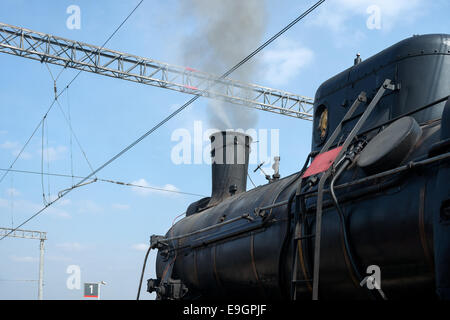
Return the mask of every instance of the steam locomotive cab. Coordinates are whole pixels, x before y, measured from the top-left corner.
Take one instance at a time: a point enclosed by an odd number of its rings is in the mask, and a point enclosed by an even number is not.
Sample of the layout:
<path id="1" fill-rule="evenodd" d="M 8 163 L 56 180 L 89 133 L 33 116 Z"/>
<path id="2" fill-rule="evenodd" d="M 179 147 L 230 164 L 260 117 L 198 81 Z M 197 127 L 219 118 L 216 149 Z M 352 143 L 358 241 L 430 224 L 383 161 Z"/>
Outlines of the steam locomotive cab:
<path id="1" fill-rule="evenodd" d="M 450 35 L 436 34 L 408 38 L 364 61 L 356 59 L 353 66 L 322 84 L 316 92 L 311 154 L 300 172 L 246 192 L 246 187 L 250 138 L 240 133 L 222 132 L 212 136 L 213 163 L 212 167 L 213 189 L 212 196 L 191 204 L 184 218 L 175 224 L 166 235 L 152 237 L 152 248 L 158 249 L 156 268 L 157 279 L 148 280 L 148 292 L 156 291 L 158 299 L 225 299 L 229 298 L 276 299 L 401 299 L 413 297 L 450 299 L 450 166 Z"/>

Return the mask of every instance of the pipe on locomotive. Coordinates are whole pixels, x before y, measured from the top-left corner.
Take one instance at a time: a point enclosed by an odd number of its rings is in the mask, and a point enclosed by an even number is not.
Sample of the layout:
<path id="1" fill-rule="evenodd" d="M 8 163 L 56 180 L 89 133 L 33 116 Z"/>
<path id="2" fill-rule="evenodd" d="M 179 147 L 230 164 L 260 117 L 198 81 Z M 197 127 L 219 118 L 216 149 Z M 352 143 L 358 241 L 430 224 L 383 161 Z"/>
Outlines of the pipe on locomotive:
<path id="1" fill-rule="evenodd" d="M 208 206 L 213 206 L 232 196 L 246 191 L 249 159 L 249 155 L 251 151 L 250 145 L 253 139 L 248 135 L 234 131 L 219 131 L 210 136 L 211 143 L 212 171 L 212 191 L 210 200 Z"/>
<path id="2" fill-rule="evenodd" d="M 448 99 L 450 35 L 427 35 L 407 39 L 348 69 L 323 83 L 317 90 L 311 152 L 319 151 L 342 119 L 351 102 L 363 91 L 368 93 L 368 102 L 380 86 L 382 79 L 394 79 L 396 91 L 383 96 L 375 112 L 358 134 L 358 139 L 369 142 L 350 165 L 337 166 L 328 188 L 324 188 L 322 248 L 320 298 L 368 299 L 362 288 L 351 279 L 351 275 L 367 273 L 368 267 L 375 265 L 383 270 L 382 287 L 389 299 L 416 297 L 450 299 L 450 232 L 450 192 L 448 188 L 450 153 L 450 103 Z M 245 161 L 247 150 L 245 140 L 239 144 L 240 136 L 228 144 L 220 139 L 214 151 L 212 196 L 190 204 L 185 217 L 172 226 L 165 236 L 152 236 L 150 248 L 157 249 L 156 278 L 147 281 L 148 292 L 157 291 L 157 299 L 225 299 L 229 297 L 263 299 L 289 299 L 290 288 L 295 288 L 297 299 L 310 299 L 314 236 L 318 176 L 301 179 L 302 171 L 246 192 L 247 166 L 236 161 L 226 165 L 227 148 L 243 151 Z M 345 133 L 352 129 L 362 112 L 356 112 L 355 116 L 343 123 Z M 342 238 L 342 222 L 348 231 L 347 244 L 338 240 Z M 354 267 L 344 262 L 349 252 L 354 258 Z M 295 256 L 295 239 L 300 243 Z M 437 78 L 435 66 L 442 66 Z M 216 137 L 223 138 L 223 133 L 216 133 Z M 298 262 L 301 268 L 292 268 Z"/>

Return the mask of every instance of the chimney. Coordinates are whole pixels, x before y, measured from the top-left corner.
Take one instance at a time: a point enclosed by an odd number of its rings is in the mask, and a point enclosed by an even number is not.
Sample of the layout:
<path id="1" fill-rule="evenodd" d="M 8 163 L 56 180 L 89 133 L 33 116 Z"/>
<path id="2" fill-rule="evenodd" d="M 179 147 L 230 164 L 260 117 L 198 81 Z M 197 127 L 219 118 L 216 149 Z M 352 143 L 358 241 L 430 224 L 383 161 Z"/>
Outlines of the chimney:
<path id="1" fill-rule="evenodd" d="M 211 145 L 212 167 L 212 193 L 210 201 L 208 205 L 213 206 L 232 196 L 246 191 L 248 169 L 249 155 L 251 150 L 250 147 L 252 140 L 250 136 L 239 132 L 227 131 L 220 131 L 210 135 Z"/>

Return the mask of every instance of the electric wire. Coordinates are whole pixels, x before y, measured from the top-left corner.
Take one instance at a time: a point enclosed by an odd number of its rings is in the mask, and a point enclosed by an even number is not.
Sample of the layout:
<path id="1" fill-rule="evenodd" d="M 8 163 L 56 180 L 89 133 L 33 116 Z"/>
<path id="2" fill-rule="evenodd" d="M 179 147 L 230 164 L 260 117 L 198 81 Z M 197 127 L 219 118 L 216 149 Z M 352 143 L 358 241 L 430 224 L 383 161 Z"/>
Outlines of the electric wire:
<path id="1" fill-rule="evenodd" d="M 167 189 L 160 188 L 148 186 L 144 186 L 130 183 L 126 183 L 122 182 L 109 180 L 105 179 L 98 179 L 99 181 L 104 182 L 121 185 L 126 186 L 128 186 L 138 188 L 148 189 L 165 192 L 181 194 L 186 195 L 201 197 L 207 197 L 204 195 L 180 191 Z"/>
<path id="2" fill-rule="evenodd" d="M 359 287 L 362 280 L 363 282 L 363 278 L 360 272 L 354 257 L 349 238 L 349 234 L 347 226 L 347 219 L 339 203 L 334 190 L 334 185 L 341 175 L 352 162 L 344 157 L 341 165 L 337 171 L 330 184 L 330 190 L 334 204 L 339 216 L 342 231 L 344 248 L 344 257 L 347 265 L 350 264 L 351 268 L 351 277 L 357 287 Z M 386 300 L 385 295 L 381 292 L 378 291 L 380 297 L 384 300 Z M 369 290 L 371 297 L 375 297 L 372 291 Z"/>
<path id="3" fill-rule="evenodd" d="M 67 90 L 83 71 L 81 69 L 75 76 L 64 88 L 59 94 L 55 95 L 54 99 L 41 119 L 26 142 L 17 155 L 9 167 L 11 170 L 15 164 L 22 154 L 23 152 L 42 124 L 43 120 L 48 114 L 52 109 L 55 103 L 60 96 Z M 99 49 L 98 49 L 91 55 L 95 54 L 105 46 L 133 14 L 136 10 L 140 7 L 144 0 L 141 0 L 134 8 L 130 13 L 108 38 Z M 6 170 L 0 179 L 0 185 L 4 179 L 9 172 L 9 170 Z M 51 70 L 50 73 L 51 75 Z"/>
<path id="4" fill-rule="evenodd" d="M 117 154 L 109 160 L 99 167 L 92 173 L 83 179 L 81 183 L 87 180 L 95 174 L 100 171 L 128 151 L 166 123 L 198 99 L 201 95 L 196 95 L 153 127 Z M 320 0 L 281 30 L 277 33 L 246 57 L 222 75 L 215 83 L 216 83 L 225 78 L 232 73 L 241 66 L 266 47 L 276 39 L 301 20 L 323 3 L 326 0 Z"/>
<path id="5" fill-rule="evenodd" d="M 351 266 L 353 273 L 353 277 L 357 277 L 357 280 L 353 279 L 356 284 L 359 285 L 359 283 L 362 279 L 361 273 L 359 271 L 355 261 L 353 257 L 352 251 L 350 249 L 347 226 L 347 219 L 338 202 L 336 195 L 334 191 L 334 187 L 335 183 L 351 162 L 345 158 L 341 158 L 345 161 L 340 167 L 340 163 L 335 166 L 339 168 L 331 181 L 330 185 L 330 189 L 332 197 L 340 219 L 344 241 L 345 246 L 345 250 L 344 252 L 347 258 L 351 264 Z"/>
<path id="6" fill-rule="evenodd" d="M 82 183 L 90 178 L 95 174 L 100 171 L 128 151 L 166 123 L 198 99 L 201 95 L 196 95 L 153 127 L 117 154 L 95 170 L 95 171 L 83 179 L 81 182 Z M 306 11 L 294 20 L 279 32 L 268 40 L 246 57 L 222 75 L 216 83 L 229 75 L 266 47 L 276 39 L 301 20 L 305 17 L 325 1 L 326 0 L 320 0 Z"/>
<path id="7" fill-rule="evenodd" d="M 98 181 L 96 178 L 92 180 L 81 184 L 76 185 L 66 189 L 62 190 L 58 192 L 58 199 L 62 197 L 61 195 L 65 192 L 69 191 L 67 190 L 72 190 L 76 188 L 81 188 L 79 187 L 85 186 L 96 182 Z"/>
<path id="8" fill-rule="evenodd" d="M 24 221 L 16 228 L 19 228 L 33 219 L 43 212 L 47 208 L 73 190 L 84 183 L 97 173 L 119 158 L 120 157 L 158 129 L 198 99 L 201 95 L 196 95 L 149 130 L 133 142 L 103 164 L 71 188 L 66 190 L 62 193 L 54 200 Z M 251 53 L 222 75 L 218 80 L 208 87 L 208 89 L 225 78 L 257 54 L 292 27 L 326 1 L 324 0 L 320 0 L 312 6 L 264 43 Z M 8 234 L 3 237 L 0 240 L 4 239 Z M 139 6 L 143 0 L 137 5 Z M 10 233 L 14 231 L 13 229 Z"/>
<path id="9" fill-rule="evenodd" d="M 79 148 L 83 155 L 88 165 L 92 172 L 94 170 L 90 162 L 87 157 L 87 156 L 78 139 L 72 127 L 71 122 L 67 116 L 66 115 L 58 99 L 57 90 L 57 78 L 56 81 L 47 63 L 45 63 L 52 79 L 53 79 L 54 83 L 55 100 L 59 108 L 59 109 L 63 116 L 69 128 L 71 133 L 70 136 L 70 155 L 71 167 L 71 171 L 73 171 L 73 166 L 72 143 L 72 136 L 74 137 L 77 143 Z M 47 157 L 48 159 L 48 151 L 49 153 L 48 144 L 48 134 L 47 137 Z M 48 121 L 46 122 L 42 122 L 47 124 L 47 132 L 48 130 Z M 68 95 L 69 86 L 68 88 L 67 86 L 67 94 Z M 63 68 L 59 75 L 61 75 L 61 74 L 64 69 Z M 72 185 L 74 185 L 73 181 L 72 180 Z M 48 162 L 48 167 L 49 165 L 49 161 L 47 160 Z M 48 172 L 50 172 L 49 168 L 48 168 Z M 44 200 L 44 205 L 45 203 L 45 198 Z M 47 188 L 50 190 L 50 187 Z M 70 113 L 69 115 L 70 118 Z M 69 111 L 70 112 L 70 108 Z"/>
<path id="10" fill-rule="evenodd" d="M 146 253 L 141 273 L 139 284 L 137 295 L 137 299 L 135 300 L 139 300 L 142 286 L 143 279 L 145 272 L 145 270 L 149 254 L 153 247 L 149 246 Z M 177 219 L 182 216 L 186 214 L 186 212 L 182 212 L 184 213 L 178 215 L 173 219 L 172 223 L 172 227 L 173 227 Z"/>
<path id="11" fill-rule="evenodd" d="M 50 172 L 50 155 L 49 142 L 48 123 L 48 119 L 42 124 L 44 124 L 46 131 L 46 152 L 47 168 L 47 172 Z M 51 198 L 50 185 L 50 180 L 48 176 L 47 180 L 48 190 L 48 194 L 47 196 L 49 200 Z"/>
<path id="12" fill-rule="evenodd" d="M 0 279 L 0 282 L 37 282 L 40 280 L 35 280 L 19 279 Z"/>
<path id="13" fill-rule="evenodd" d="M 65 69 L 66 68 L 62 68 L 60 72 L 59 73 L 56 78 L 54 77 L 52 72 L 51 71 L 50 67 L 49 67 L 47 62 L 45 62 L 45 64 L 51 76 L 51 77 L 55 84 L 56 84 L 56 83 L 61 75 Z"/>
<path id="14" fill-rule="evenodd" d="M 254 188 L 256 188 L 256 186 L 251 177 L 247 172 L 247 175 Z"/>
<path id="15" fill-rule="evenodd" d="M 148 248 L 145 256 L 143 265 L 140 277 L 139 285 L 138 289 L 137 296 L 136 300 L 139 300 L 140 296 L 140 294 L 142 286 L 143 279 L 145 272 L 146 265 L 147 263 L 148 257 L 152 248 L 149 246 Z"/>
<path id="16" fill-rule="evenodd" d="M 285 32 L 311 12 L 323 3 L 326 0 L 320 0 L 309 9 L 275 35 L 266 42 L 246 58 L 239 63 L 228 72 L 226 72 L 223 76 L 219 78 L 219 82 L 221 80 L 238 68 L 241 65 L 247 61 L 252 57 Z M 151 247 L 149 247 L 146 254 L 141 275 L 137 296 L 137 300 L 139 300 L 142 282 L 146 264 L 148 256 L 151 250 Z M 181 111 L 198 98 L 200 96 L 196 96 L 190 100 L 184 105 L 174 112 L 175 115 Z M 165 119 L 170 119 L 172 115 Z M 176 258 L 176 253 L 175 256 Z"/>
<path id="17" fill-rule="evenodd" d="M 87 163 L 89 167 L 92 172 L 94 171 L 93 167 L 90 162 L 75 132 L 72 127 L 71 122 L 69 119 L 66 115 L 59 101 L 57 101 L 57 104 L 70 130 L 72 136 L 74 137 L 77 144 Z M 71 169 L 73 172 L 73 163 L 72 154 L 71 157 Z"/>
<path id="18" fill-rule="evenodd" d="M 11 214 L 11 228 L 14 228 L 14 179 L 13 181 L 14 176 L 15 175 L 11 174 L 11 185 L 10 190 L 11 190 L 10 194 L 10 198 L 11 204 L 10 202 L 11 208 L 10 206 Z"/>
<path id="19" fill-rule="evenodd" d="M 46 205 L 47 203 L 45 194 L 44 179 L 44 129 L 45 119 L 44 117 L 44 122 L 42 122 L 42 126 L 41 145 L 41 186 L 42 192 L 43 204 Z"/>
<path id="20" fill-rule="evenodd" d="M 73 155 L 73 147 L 72 134 L 70 134 L 69 137 L 70 157 L 70 164 L 72 179 L 72 185 L 74 185 L 74 176 Z M 66 92 L 67 102 L 67 107 L 68 119 L 70 127 L 71 127 L 71 109 L 70 105 L 69 88 L 68 88 Z"/>
<path id="21" fill-rule="evenodd" d="M 131 183 L 124 182 L 108 179 L 96 178 L 97 181 L 102 182 L 119 185 L 152 190 L 171 193 L 186 195 L 200 197 L 207 197 L 206 195 L 188 192 L 185 192 L 177 190 L 173 190 L 155 187 L 151 186 L 147 186 Z M 15 173 L 29 174 L 49 176 L 67 178 L 83 179 L 84 176 L 71 175 L 67 174 L 51 173 L 43 173 L 34 171 L 24 170 L 19 170 L 11 169 L 10 172 Z M 6 171 L 7 169 L 0 168 L 0 171 Z"/>

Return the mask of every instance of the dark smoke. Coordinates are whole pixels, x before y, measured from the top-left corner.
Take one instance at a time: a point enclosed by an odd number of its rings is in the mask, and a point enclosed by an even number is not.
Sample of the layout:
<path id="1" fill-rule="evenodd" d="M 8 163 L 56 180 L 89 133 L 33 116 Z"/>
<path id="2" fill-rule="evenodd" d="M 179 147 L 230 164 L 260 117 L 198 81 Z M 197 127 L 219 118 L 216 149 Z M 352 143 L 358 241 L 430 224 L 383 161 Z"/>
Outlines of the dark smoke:
<path id="1" fill-rule="evenodd" d="M 188 31 L 189 35 L 180 43 L 185 65 L 207 72 L 218 75 L 222 74 L 245 57 L 261 44 L 264 35 L 266 23 L 266 9 L 264 0 L 187 0 L 182 2 L 182 10 L 184 17 L 190 19 L 194 24 L 194 28 Z M 257 112 L 251 109 L 217 100 L 209 99 L 208 103 L 210 107 L 209 114 L 210 125 L 218 129 L 247 129 L 255 126 L 257 122 Z M 254 76 L 259 66 L 256 60 L 251 60 L 233 73 L 229 78 L 245 82 L 254 82 Z"/>

